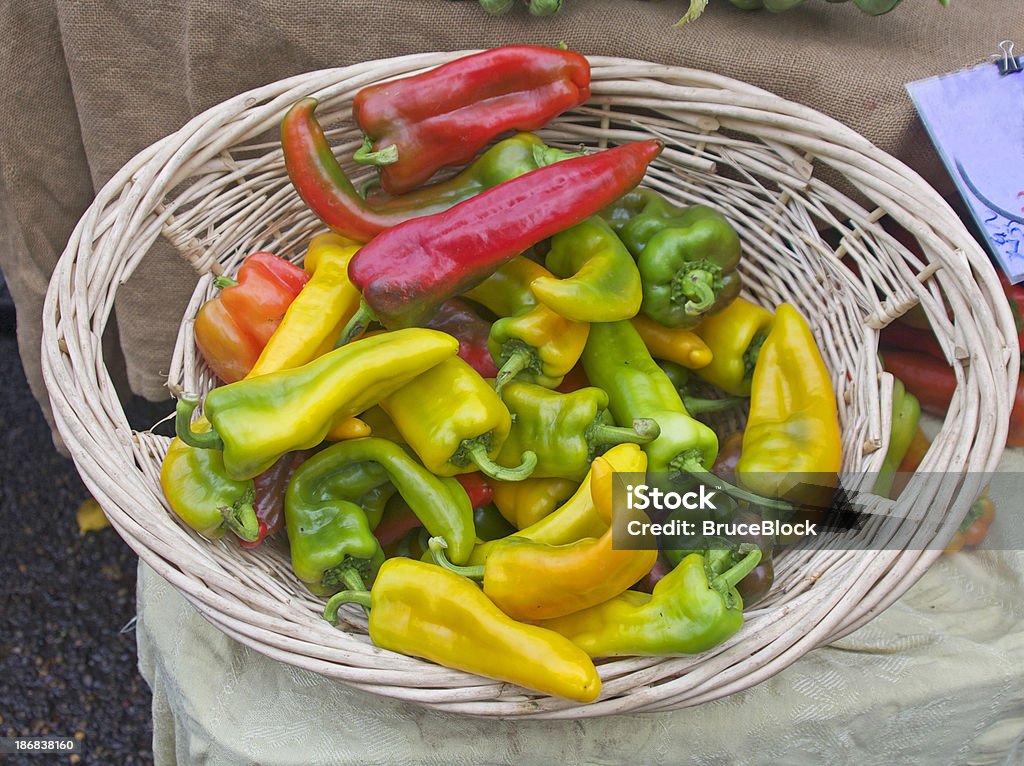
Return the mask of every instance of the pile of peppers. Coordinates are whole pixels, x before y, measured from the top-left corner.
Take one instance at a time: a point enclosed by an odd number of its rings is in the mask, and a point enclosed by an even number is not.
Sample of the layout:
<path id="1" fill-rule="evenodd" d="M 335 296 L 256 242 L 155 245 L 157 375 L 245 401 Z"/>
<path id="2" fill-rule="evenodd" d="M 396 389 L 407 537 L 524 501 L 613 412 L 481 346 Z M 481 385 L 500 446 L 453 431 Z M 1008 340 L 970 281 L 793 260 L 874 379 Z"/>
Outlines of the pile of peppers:
<path id="1" fill-rule="evenodd" d="M 640 184 L 663 145 L 652 138 L 585 154 L 547 145 L 533 131 L 590 97 L 588 60 L 569 50 L 514 46 L 467 56 L 439 68 L 368 88 L 354 97 L 353 119 L 367 138 L 353 160 L 380 165 L 380 189 L 365 195 L 349 180 L 317 121 L 313 97 L 297 101 L 282 121 L 284 160 L 294 189 L 327 229 L 307 242 L 301 268 L 268 253 L 254 253 L 201 311 L 195 325 L 197 347 L 222 383 L 201 398 L 183 393 L 161 477 L 170 509 L 201 536 L 286 547 L 296 578 L 325 601 L 324 617 L 332 623 L 366 609 L 371 639 L 380 647 L 583 703 L 601 696 L 597 658 L 625 655 L 676 656 L 710 651 L 741 629 L 744 606 L 770 592 L 774 539 L 724 540 L 707 550 L 625 550 L 615 544 L 612 521 L 649 521 L 644 512 L 612 506 L 618 474 L 661 472 L 713 483 L 739 513 L 751 502 L 787 506 L 788 476 L 839 471 L 842 448 L 833 386 L 807 320 L 790 304 L 766 309 L 740 297 L 742 242 L 727 217 L 707 206 L 681 207 Z M 726 467 L 716 431 L 697 415 L 743 405 L 751 412 Z M 458 168 L 442 181 L 434 173 Z"/>

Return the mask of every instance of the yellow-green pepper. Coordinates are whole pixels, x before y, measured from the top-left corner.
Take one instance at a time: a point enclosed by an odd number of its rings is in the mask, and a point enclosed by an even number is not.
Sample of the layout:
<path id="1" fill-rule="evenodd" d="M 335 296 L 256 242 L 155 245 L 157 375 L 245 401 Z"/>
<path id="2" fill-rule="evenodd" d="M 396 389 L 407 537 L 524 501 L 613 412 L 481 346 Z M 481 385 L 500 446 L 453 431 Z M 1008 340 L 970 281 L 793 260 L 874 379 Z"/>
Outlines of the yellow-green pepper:
<path id="1" fill-rule="evenodd" d="M 285 452 L 318 446 L 335 425 L 369 408 L 420 374 L 456 354 L 459 343 L 449 335 L 428 329 L 410 328 L 363 338 L 326 354 L 301 367 L 271 373 L 214 389 L 206 397 L 204 409 L 212 430 L 196 433 L 190 427 L 189 421 L 199 398 L 184 393 L 179 399 L 176 428 L 179 438 L 194 447 L 223 450 L 227 475 L 238 480 L 250 479 L 268 468 Z"/>
<path id="2" fill-rule="evenodd" d="M 479 470 L 491 477 L 508 480 L 524 478 L 530 474 L 537 462 L 536 454 L 526 449 L 509 458 L 520 463 L 510 468 L 495 462 L 509 434 L 512 415 L 490 385 L 467 363 L 455 355 L 418 376 L 380 401 L 380 406 L 392 420 L 406 442 L 430 471 L 440 476 L 452 476 Z"/>

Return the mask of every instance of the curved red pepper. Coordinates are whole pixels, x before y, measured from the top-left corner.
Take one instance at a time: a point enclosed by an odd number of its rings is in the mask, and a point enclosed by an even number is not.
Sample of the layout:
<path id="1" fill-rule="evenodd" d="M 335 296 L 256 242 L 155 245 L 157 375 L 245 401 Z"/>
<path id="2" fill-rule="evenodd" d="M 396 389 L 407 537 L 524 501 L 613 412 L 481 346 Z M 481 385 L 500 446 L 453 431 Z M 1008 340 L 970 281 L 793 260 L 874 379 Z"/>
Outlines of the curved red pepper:
<path id="1" fill-rule="evenodd" d="M 504 46 L 461 58 L 420 74 L 369 86 L 356 93 L 353 103 L 353 117 L 366 137 L 366 151 L 357 152 L 355 160 L 381 165 L 380 178 L 382 188 L 390 194 L 404 193 L 426 182 L 440 168 L 468 163 L 493 137 L 507 130 L 532 131 L 542 127 L 559 114 L 588 100 L 590 93 L 590 64 L 584 56 L 572 51 L 536 46 Z"/>
<path id="2" fill-rule="evenodd" d="M 587 218 L 613 202 L 641 181 L 650 162 L 662 151 L 663 143 L 655 139 L 624 145 L 546 166 L 505 182 L 438 214 L 412 219 L 384 231 L 356 253 L 349 264 L 349 278 L 362 293 L 363 305 L 343 334 L 343 340 L 351 337 L 373 317 L 388 329 L 414 326 L 431 317 L 440 304 L 480 283 L 503 263 L 544 239 Z"/>

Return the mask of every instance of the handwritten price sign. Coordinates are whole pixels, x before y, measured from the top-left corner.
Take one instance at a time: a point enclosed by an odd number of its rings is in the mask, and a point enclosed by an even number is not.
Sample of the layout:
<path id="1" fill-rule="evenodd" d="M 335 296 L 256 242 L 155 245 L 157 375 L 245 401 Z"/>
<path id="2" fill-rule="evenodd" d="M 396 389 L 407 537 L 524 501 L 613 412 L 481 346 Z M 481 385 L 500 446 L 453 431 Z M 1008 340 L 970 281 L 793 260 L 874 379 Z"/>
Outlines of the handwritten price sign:
<path id="1" fill-rule="evenodd" d="M 1024 72 L 1003 75 L 995 64 L 986 64 L 959 72 L 910 83 L 906 87 L 931 138 L 987 241 L 987 245 L 1012 282 L 1024 282 Z"/>

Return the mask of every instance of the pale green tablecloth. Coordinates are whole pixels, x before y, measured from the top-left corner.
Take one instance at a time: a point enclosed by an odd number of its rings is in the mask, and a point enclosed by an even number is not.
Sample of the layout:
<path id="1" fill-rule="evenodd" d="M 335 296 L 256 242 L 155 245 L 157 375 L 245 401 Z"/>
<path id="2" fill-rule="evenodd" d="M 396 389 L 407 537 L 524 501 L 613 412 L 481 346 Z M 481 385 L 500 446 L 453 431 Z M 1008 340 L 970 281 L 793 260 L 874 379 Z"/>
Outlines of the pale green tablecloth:
<path id="1" fill-rule="evenodd" d="M 1024 551 L 976 551 L 943 556 L 906 595 L 872 622 L 829 647 L 816 649 L 773 678 L 744 692 L 703 706 L 666 713 L 628 715 L 570 722 L 504 721 L 453 716 L 357 691 L 317 675 L 278 663 L 227 638 L 197 613 L 168 583 L 143 564 L 139 571 L 137 632 L 140 668 L 153 691 L 154 749 L 157 764 L 248 764 L 308 766 L 358 764 L 655 764 L 1016 764 L 1024 763 Z M 1006 452 L 999 469 L 1024 473 L 1024 449 Z M 1000 507 L 996 522 L 1005 524 L 1019 512 L 1011 503 Z"/>
<path id="2" fill-rule="evenodd" d="M 154 748 L 157 764 L 451 764 L 815 764 L 1024 764 L 1024 555 L 1020 553 L 974 552 L 943 557 L 901 600 L 868 625 L 829 647 L 815 650 L 772 679 L 746 691 L 706 705 L 668 713 L 628 715 L 571 722 L 500 721 L 457 717 L 362 693 L 322 677 L 275 662 L 225 637 L 147 566 L 140 567 L 138 637 L 140 668 L 153 690 Z"/>

